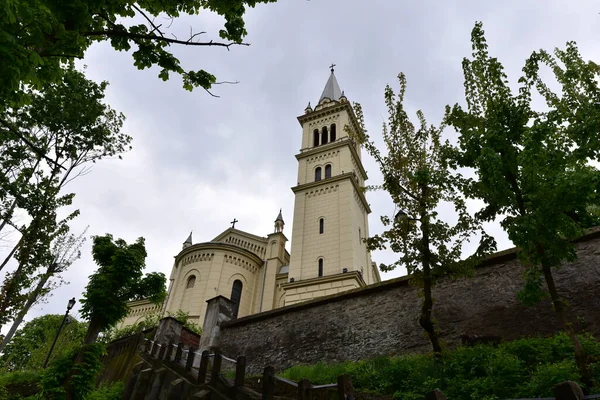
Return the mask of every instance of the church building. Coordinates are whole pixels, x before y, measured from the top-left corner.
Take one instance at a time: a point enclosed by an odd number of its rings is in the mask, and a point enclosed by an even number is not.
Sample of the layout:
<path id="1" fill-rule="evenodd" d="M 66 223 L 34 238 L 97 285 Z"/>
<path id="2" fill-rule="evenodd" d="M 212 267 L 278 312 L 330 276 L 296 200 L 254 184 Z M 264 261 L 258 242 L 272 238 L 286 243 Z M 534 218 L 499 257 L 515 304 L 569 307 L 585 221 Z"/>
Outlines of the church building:
<path id="1" fill-rule="evenodd" d="M 235 228 L 235 218 L 230 227 L 210 241 L 193 244 L 191 233 L 174 261 L 169 278 L 168 296 L 163 305 L 154 305 L 145 299 L 129 303 L 129 315 L 118 325 L 122 327 L 133 324 L 150 314 L 158 313 L 165 314 L 181 310 L 188 313 L 192 321 L 202 325 L 208 300 L 218 295 L 224 296 L 235 302 L 235 317 L 242 317 L 379 282 L 381 277 L 363 241 L 368 235 L 368 215 L 371 211 L 361 187 L 365 186 L 367 176 L 362 164 L 360 145 L 350 138 L 343 127 L 350 126 L 357 131 L 359 127 L 351 104 L 340 89 L 333 68 L 315 109 L 309 104 L 298 120 L 302 129 L 301 149 L 296 156 L 298 163 L 298 184 L 291 188 L 295 195 L 290 254 L 285 247 L 288 240 L 284 232 L 284 222 L 281 209 L 275 220 L 273 232 L 261 237 Z"/>

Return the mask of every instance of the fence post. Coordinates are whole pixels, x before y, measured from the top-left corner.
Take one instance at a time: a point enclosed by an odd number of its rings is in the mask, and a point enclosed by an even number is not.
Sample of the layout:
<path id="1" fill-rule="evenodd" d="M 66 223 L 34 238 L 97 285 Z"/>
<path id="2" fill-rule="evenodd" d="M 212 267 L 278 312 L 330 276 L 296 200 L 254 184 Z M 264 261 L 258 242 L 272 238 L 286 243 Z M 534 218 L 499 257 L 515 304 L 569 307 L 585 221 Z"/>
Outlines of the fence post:
<path id="1" fill-rule="evenodd" d="M 307 379 L 303 379 L 298 382 L 298 400 L 308 400 L 311 398 L 311 394 L 310 390 L 312 386 L 309 380 Z"/>
<path id="2" fill-rule="evenodd" d="M 153 346 L 151 355 L 153 358 L 157 358 L 159 352 L 161 347 L 162 347 L 159 343 L 155 341 Z"/>
<path id="3" fill-rule="evenodd" d="M 157 360 L 161 360 L 164 359 L 164 354 L 165 356 L 167 346 L 164 342 L 160 344 L 160 349 L 157 355 Z"/>
<path id="4" fill-rule="evenodd" d="M 173 342 L 169 342 L 168 346 L 167 347 L 167 351 L 165 357 L 165 361 L 169 362 L 172 360 L 173 350 L 175 346 Z"/>
<path id="5" fill-rule="evenodd" d="M 354 398 L 353 389 L 349 375 L 344 374 L 337 377 L 338 400 L 353 400 Z"/>
<path id="6" fill-rule="evenodd" d="M 557 400 L 579 400 L 584 399 L 584 394 L 580 386 L 576 382 L 572 381 L 566 381 L 554 385 L 553 390 Z"/>
<path id="7" fill-rule="evenodd" d="M 177 344 L 177 348 L 175 352 L 174 361 L 177 364 L 179 364 L 181 360 L 183 349 L 183 344 L 184 343 L 180 342 Z"/>
<path id="8" fill-rule="evenodd" d="M 201 355 L 201 359 L 199 369 L 198 378 L 198 382 L 202 384 L 204 384 L 206 381 L 207 372 L 209 360 L 209 352 L 208 350 L 204 350 Z"/>
<path id="9" fill-rule="evenodd" d="M 273 400 L 274 396 L 274 368 L 270 366 L 266 366 L 263 372 L 262 395 L 262 400 Z"/>
<path id="10" fill-rule="evenodd" d="M 244 385 L 245 377 L 246 361 L 246 357 L 242 356 L 241 356 L 237 358 L 236 366 L 235 379 L 235 384 L 234 382 L 235 387 L 240 387 Z"/>
<path id="11" fill-rule="evenodd" d="M 220 373 L 222 361 L 222 356 L 219 350 L 215 348 L 215 351 L 213 359 L 213 365 L 212 365 L 210 381 L 213 382 L 217 380 Z"/>
<path id="12" fill-rule="evenodd" d="M 194 347 L 190 347 L 188 350 L 187 360 L 186 361 L 185 370 L 188 372 L 192 370 L 192 368 L 195 356 L 195 353 L 197 349 Z"/>
<path id="13" fill-rule="evenodd" d="M 436 389 L 426 394 L 425 399 L 428 400 L 446 400 L 446 396 L 443 393 L 443 392 L 438 389 Z"/>

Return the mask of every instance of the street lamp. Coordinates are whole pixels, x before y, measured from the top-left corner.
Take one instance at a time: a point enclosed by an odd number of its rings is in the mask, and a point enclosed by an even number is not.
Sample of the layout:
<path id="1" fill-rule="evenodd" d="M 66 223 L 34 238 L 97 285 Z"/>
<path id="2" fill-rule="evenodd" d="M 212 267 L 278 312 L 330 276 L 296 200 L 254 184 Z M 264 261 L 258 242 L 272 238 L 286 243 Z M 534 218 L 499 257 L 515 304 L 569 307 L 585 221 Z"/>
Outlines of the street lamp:
<path id="1" fill-rule="evenodd" d="M 45 360 L 43 364 L 43 368 L 46 368 L 52 352 L 55 345 L 62 329 L 65 323 L 68 316 L 69 312 L 74 306 L 76 303 L 76 301 L 74 297 L 68 301 L 67 309 L 65 315 L 57 332 L 51 347 Z"/>

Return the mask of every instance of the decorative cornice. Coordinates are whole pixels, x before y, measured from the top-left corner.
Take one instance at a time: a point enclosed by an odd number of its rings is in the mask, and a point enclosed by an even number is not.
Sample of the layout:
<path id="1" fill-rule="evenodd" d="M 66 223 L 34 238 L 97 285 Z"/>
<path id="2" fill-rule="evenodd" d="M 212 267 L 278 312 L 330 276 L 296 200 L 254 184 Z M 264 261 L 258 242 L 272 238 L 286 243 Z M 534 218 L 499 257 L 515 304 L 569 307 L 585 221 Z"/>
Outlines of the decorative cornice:
<path id="1" fill-rule="evenodd" d="M 368 204 L 364 194 L 356 181 L 352 172 L 344 173 L 345 174 L 336 175 L 330 178 L 326 178 L 319 181 L 311 182 L 293 187 L 291 189 L 295 194 L 303 191 L 322 186 L 327 186 L 333 183 L 348 180 L 351 182 L 367 213 L 372 213 L 369 204 Z"/>
<path id="2" fill-rule="evenodd" d="M 352 108 L 349 102 L 342 103 L 332 100 L 333 102 L 337 103 L 337 104 L 319 109 L 299 116 L 297 118 L 300 124 L 302 125 L 306 122 L 313 120 L 318 119 L 330 114 L 336 113 L 344 109 L 345 109 L 354 116 Z"/>
<path id="3" fill-rule="evenodd" d="M 355 279 L 360 287 L 366 286 L 366 284 L 360 273 L 357 271 L 348 271 L 350 272 L 341 273 L 319 277 L 311 278 L 302 280 L 298 280 L 293 282 L 287 282 L 281 285 L 285 290 L 289 289 L 296 288 L 318 284 L 338 281 L 350 279 Z"/>
<path id="4" fill-rule="evenodd" d="M 335 141 L 315 147 L 310 148 L 306 150 L 300 150 L 302 151 L 294 156 L 299 160 L 324 152 L 347 146 L 350 150 L 354 158 L 362 176 L 364 180 L 367 180 L 368 178 L 367 174 L 363 166 L 355 147 L 355 141 L 349 137 L 343 137 Z"/>
<path id="5" fill-rule="evenodd" d="M 227 251 L 239 254 L 255 261 L 258 265 L 262 265 L 263 261 L 259 256 L 247 249 L 231 244 L 219 242 L 206 242 L 202 243 L 195 244 L 182 250 L 179 254 L 175 256 L 175 260 L 176 266 L 178 265 L 180 260 L 185 256 L 193 252 L 200 250 L 213 250 L 223 252 Z"/>

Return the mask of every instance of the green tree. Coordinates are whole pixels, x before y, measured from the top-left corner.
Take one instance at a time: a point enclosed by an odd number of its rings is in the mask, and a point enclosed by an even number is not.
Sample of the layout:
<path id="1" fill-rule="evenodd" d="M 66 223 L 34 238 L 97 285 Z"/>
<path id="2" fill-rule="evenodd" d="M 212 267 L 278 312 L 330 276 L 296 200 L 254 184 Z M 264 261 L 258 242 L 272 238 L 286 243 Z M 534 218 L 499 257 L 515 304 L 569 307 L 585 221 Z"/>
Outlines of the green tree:
<path id="1" fill-rule="evenodd" d="M 0 108 L 19 106 L 27 102 L 28 94 L 22 90 L 30 86 L 37 88 L 46 83 L 60 81 L 64 65 L 76 58 L 82 58 L 92 43 L 100 41 L 109 41 L 113 48 L 120 51 L 135 48 L 132 54 L 135 66 L 141 69 L 157 66 L 160 70 L 159 77 L 164 80 L 168 80 L 170 72 L 181 75 L 186 89 L 201 87 L 207 90 L 216 82 L 215 76 L 203 70 L 187 70 L 182 67 L 178 58 L 173 54 L 171 45 L 197 46 L 202 47 L 214 46 L 228 49 L 235 44 L 240 44 L 247 33 L 243 17 L 247 7 L 253 7 L 258 3 L 274 2 L 275 0 L 147 0 L 135 2 L 128 0 L 97 1 L 87 0 L 14 0 L 2 2 L 0 6 L 0 97 Z M 198 40 L 207 33 L 201 31 L 191 32 L 189 37 L 180 39 L 174 36 L 170 28 L 174 20 L 182 14 L 196 15 L 203 11 L 213 12 L 225 18 L 224 29 L 219 30 L 218 34 L 222 41 L 210 39 Z"/>
<path id="2" fill-rule="evenodd" d="M 0 369 L 5 372 L 20 371 L 36 371 L 41 369 L 64 315 L 47 314 L 34 319 L 24 325 L 21 329 L 17 331 L 12 340 L 8 343 L 0 357 Z M 79 321 L 69 316 L 58 339 L 52 354 L 52 359 L 60 357 L 78 347 L 83 339 L 87 329 L 87 324 Z"/>
<path id="3" fill-rule="evenodd" d="M 124 117 L 103 102 L 107 83 L 97 83 L 87 80 L 81 72 L 70 67 L 59 83 L 45 83 L 40 91 L 28 89 L 31 102 L 24 107 L 0 110 L 0 150 L 5 157 L 0 158 L 0 230 L 11 227 L 19 231 L 21 238 L 0 265 L 0 270 L 5 267 L 14 256 L 17 262 L 16 269 L 7 273 L 0 289 L 0 326 L 14 319 L 27 300 L 27 290 L 35 281 L 37 269 L 51 266 L 56 255 L 52 253 L 52 241 L 68 232 L 68 222 L 79 214 L 78 209 L 59 221 L 57 214 L 60 208 L 71 204 L 74 193 L 63 193 L 64 186 L 90 169 L 89 164 L 106 157 L 118 155 L 130 148 L 131 137 L 121 132 Z M 26 216 L 26 223 L 20 224 L 14 219 L 15 215 Z"/>
<path id="4" fill-rule="evenodd" d="M 567 304 L 555 282 L 552 270 L 562 264 L 577 259 L 573 242 L 593 220 L 591 212 L 599 203 L 600 173 L 590 162 L 600 160 L 600 89 L 597 84 L 600 73 L 598 65 L 583 60 L 574 42 L 568 42 L 565 50 L 557 49 L 551 54 L 542 50 L 535 52 L 526 60 L 518 91 L 513 94 L 501 62 L 489 55 L 481 22 L 477 23 L 472 32 L 473 59 L 463 59 L 465 81 L 466 109 L 459 105 L 447 109 L 446 121 L 459 132 L 459 147 L 455 155 L 458 166 L 472 168 L 476 174 L 465 195 L 483 200 L 487 206 L 478 214 L 480 218 L 490 221 L 499 218 L 510 239 L 519 249 L 519 257 L 527 268 L 524 287 L 519 298 L 529 305 L 549 294 L 559 323 L 574 343 L 577 362 L 582 374 L 587 376 L 584 352 L 567 311 Z M 545 110 L 535 110 L 532 103 L 535 96 L 545 101 Z M 545 72 L 551 72 L 556 80 L 550 84 L 541 79 Z M 560 92 L 554 92 L 550 86 L 559 88 Z M 544 279 L 547 291 L 542 288 Z M 545 65 L 550 71 L 543 71 Z"/>
<path id="5" fill-rule="evenodd" d="M 128 311 L 127 302 L 140 299 L 147 299 L 156 304 L 162 303 L 166 296 L 166 279 L 164 274 L 152 272 L 144 276 L 143 271 L 147 254 L 145 249 L 144 238 L 139 238 L 134 244 L 128 244 L 122 239 L 113 240 L 112 235 L 108 234 L 104 236 L 94 236 L 93 241 L 92 254 L 94 260 L 99 267 L 95 273 L 91 275 L 82 300 L 81 314 L 89 320 L 89 327 L 83 344 L 90 344 L 95 342 L 99 333 L 112 327 L 119 321 L 126 316 Z"/>
<path id="6" fill-rule="evenodd" d="M 439 356 L 442 352 L 439 327 L 433 315 L 433 286 L 440 277 L 468 272 L 477 258 L 495 248 L 495 242 L 483 231 L 478 223 L 467 211 L 466 204 L 458 188 L 462 181 L 459 175 L 450 173 L 446 159 L 451 144 L 442 140 L 441 136 L 444 126 L 436 127 L 428 124 L 422 111 L 417 111 L 418 127 L 410 121 L 403 104 L 406 88 L 406 77 L 402 74 L 398 74 L 400 89 L 397 96 L 389 85 L 385 89 L 385 103 L 389 112 L 388 122 L 383 124 L 383 138 L 387 154 L 382 154 L 366 132 L 361 105 L 354 105 L 360 128 L 357 132 L 350 131 L 351 137 L 357 138 L 379 165 L 384 181 L 382 187 L 370 187 L 374 189 L 381 188 L 389 193 L 395 205 L 401 208 L 395 216 L 382 216 L 381 220 L 386 229 L 382 234 L 367 238 L 368 249 L 384 249 L 388 244 L 393 251 L 400 254 L 398 260 L 387 266 L 381 265 L 382 272 L 392 270 L 399 266 L 405 267 L 413 282 L 420 288 L 419 293 L 422 299 L 419 323 L 426 333 L 432 345 L 433 351 Z M 480 244 L 475 254 L 466 260 L 461 260 L 464 243 L 477 233 L 481 235 Z M 454 209 L 457 222 L 452 225 L 447 222 L 448 215 L 439 216 L 440 206 Z"/>
<path id="7" fill-rule="evenodd" d="M 52 281 L 73 264 L 81 255 L 80 249 L 85 241 L 85 236 L 87 229 L 77 237 L 73 235 L 62 234 L 55 239 L 52 248 L 53 259 L 51 263 L 45 267 L 33 281 L 37 281 L 33 289 L 26 294 L 26 299 L 22 307 L 15 318 L 11 327 L 4 337 L 0 344 L 0 353 L 10 341 L 32 306 L 41 301 L 48 295 L 50 291 L 61 284 L 62 280 Z"/>

